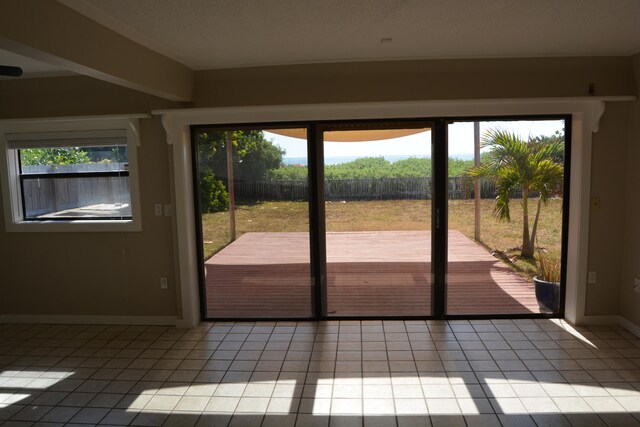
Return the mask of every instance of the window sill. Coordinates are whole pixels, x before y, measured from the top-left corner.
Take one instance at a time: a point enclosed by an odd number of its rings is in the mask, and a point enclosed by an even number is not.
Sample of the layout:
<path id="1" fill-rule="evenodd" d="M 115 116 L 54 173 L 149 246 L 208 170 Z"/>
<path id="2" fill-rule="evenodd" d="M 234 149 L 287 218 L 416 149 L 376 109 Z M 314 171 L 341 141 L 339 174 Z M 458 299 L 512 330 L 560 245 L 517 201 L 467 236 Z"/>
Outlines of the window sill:
<path id="1" fill-rule="evenodd" d="M 24 221 L 6 224 L 6 231 L 9 232 L 137 232 L 142 231 L 141 222 L 133 220 L 69 220 L 61 221 L 57 220 L 55 221 Z"/>

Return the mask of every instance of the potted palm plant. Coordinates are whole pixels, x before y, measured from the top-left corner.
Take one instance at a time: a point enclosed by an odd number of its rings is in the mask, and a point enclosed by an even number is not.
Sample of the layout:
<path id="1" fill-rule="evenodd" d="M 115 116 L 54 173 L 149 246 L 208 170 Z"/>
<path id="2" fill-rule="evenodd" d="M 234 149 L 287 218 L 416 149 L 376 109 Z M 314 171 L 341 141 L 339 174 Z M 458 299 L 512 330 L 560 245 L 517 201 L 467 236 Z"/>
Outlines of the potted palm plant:
<path id="1" fill-rule="evenodd" d="M 561 271 L 561 264 L 559 259 L 549 259 L 539 251 L 539 264 L 538 275 L 533 278 L 535 286 L 535 295 L 541 312 L 548 313 L 557 313 L 559 308 L 559 295 Z"/>

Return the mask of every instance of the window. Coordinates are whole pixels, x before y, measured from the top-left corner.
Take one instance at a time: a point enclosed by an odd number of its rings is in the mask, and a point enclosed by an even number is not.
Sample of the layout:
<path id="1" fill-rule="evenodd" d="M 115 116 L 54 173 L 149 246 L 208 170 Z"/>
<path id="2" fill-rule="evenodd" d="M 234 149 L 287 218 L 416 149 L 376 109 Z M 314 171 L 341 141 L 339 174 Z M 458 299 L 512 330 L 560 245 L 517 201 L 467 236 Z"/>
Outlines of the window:
<path id="1" fill-rule="evenodd" d="M 3 181 L 3 199 L 5 207 L 5 220 L 8 231 L 115 231 L 120 230 L 135 231 L 140 229 L 138 186 L 137 182 L 136 153 L 139 139 L 136 119 L 94 119 L 88 120 L 17 121 L 0 123 L 2 148 L 1 153 L 7 179 Z"/>

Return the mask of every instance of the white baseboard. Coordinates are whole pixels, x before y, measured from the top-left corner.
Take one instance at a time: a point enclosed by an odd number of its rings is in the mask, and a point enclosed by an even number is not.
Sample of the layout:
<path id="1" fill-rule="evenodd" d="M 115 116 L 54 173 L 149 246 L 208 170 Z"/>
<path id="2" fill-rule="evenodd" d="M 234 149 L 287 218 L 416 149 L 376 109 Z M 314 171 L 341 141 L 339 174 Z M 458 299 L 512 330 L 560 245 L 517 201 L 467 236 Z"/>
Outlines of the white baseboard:
<path id="1" fill-rule="evenodd" d="M 626 329 L 630 332 L 636 336 L 640 338 L 640 326 L 621 316 L 619 316 L 619 325 Z"/>
<path id="2" fill-rule="evenodd" d="M 89 315 L 33 315 L 11 314 L 0 315 L 0 323 L 48 324 L 100 324 L 123 325 L 163 325 L 176 326 L 178 318 L 171 316 L 111 316 Z"/>
<path id="3" fill-rule="evenodd" d="M 590 316 L 583 316 L 580 322 L 577 323 L 576 326 L 589 325 L 616 325 L 620 324 L 619 315 L 592 315 Z"/>
<path id="4" fill-rule="evenodd" d="M 622 316 L 614 315 L 596 315 L 594 316 L 584 316 L 581 321 L 579 325 L 619 325 L 621 326 L 636 336 L 640 338 L 640 326 L 634 323 L 626 318 Z"/>

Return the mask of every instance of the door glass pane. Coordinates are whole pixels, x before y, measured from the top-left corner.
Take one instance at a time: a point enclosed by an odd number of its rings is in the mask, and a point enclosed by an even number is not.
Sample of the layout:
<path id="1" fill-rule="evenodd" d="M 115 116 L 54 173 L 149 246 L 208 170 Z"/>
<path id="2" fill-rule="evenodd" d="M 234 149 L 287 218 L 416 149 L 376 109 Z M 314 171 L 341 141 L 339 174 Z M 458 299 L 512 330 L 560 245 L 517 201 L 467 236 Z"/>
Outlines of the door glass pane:
<path id="1" fill-rule="evenodd" d="M 312 293 L 310 265 L 309 224 L 306 129 L 289 129 L 296 138 L 287 137 L 261 129 L 221 131 L 209 129 L 196 131 L 198 174 L 204 261 L 204 283 L 207 318 L 220 318 L 310 317 L 312 313 Z M 231 162 L 227 155 L 232 152 Z"/>
<path id="2" fill-rule="evenodd" d="M 338 130 L 324 133 L 324 183 L 326 228 L 327 312 L 328 316 L 408 316 L 430 315 L 431 308 L 431 129 L 425 128 L 415 129 Z"/>
<path id="3" fill-rule="evenodd" d="M 542 270 L 549 272 L 546 278 L 553 282 L 560 282 L 565 143 L 564 138 L 565 120 L 538 120 L 534 121 L 509 121 L 479 122 L 474 132 L 474 122 L 460 122 L 449 125 L 448 134 L 448 190 L 448 247 L 447 314 L 530 314 L 559 312 L 559 284 L 534 285 L 534 276 L 541 276 Z M 473 153 L 476 143 L 479 148 L 479 157 Z"/>

